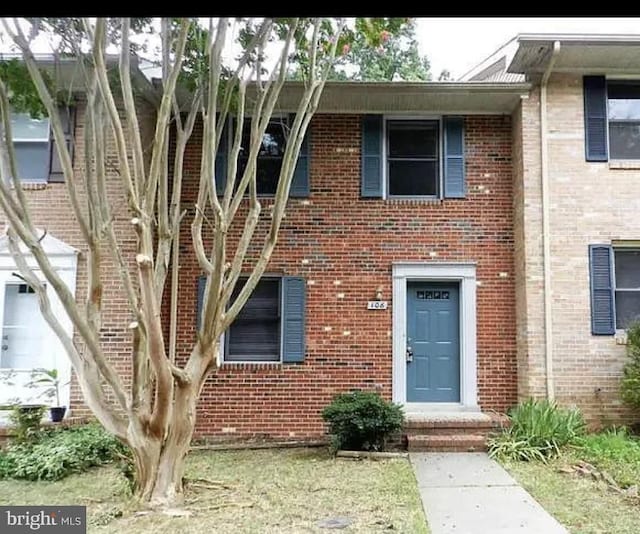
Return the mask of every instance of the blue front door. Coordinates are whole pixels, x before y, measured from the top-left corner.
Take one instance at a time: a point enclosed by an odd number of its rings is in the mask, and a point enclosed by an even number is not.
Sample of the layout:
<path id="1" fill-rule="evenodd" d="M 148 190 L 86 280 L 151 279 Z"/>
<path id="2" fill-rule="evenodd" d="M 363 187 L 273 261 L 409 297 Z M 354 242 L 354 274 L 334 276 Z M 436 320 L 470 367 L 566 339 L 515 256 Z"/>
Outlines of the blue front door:
<path id="1" fill-rule="evenodd" d="M 460 395 L 459 288 L 458 284 L 446 283 L 408 282 L 407 287 L 407 402 L 460 402 Z"/>

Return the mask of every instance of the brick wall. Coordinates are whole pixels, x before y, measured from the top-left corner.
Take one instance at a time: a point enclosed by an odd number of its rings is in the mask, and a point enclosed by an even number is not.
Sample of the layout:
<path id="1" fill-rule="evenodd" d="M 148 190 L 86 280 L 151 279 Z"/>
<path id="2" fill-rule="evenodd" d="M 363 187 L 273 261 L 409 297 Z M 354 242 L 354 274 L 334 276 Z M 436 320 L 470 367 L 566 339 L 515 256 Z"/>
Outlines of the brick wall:
<path id="1" fill-rule="evenodd" d="M 513 215 L 510 117 L 476 116 L 466 118 L 468 198 L 434 201 L 360 199 L 360 117 L 355 115 L 317 115 L 311 125 L 311 196 L 307 199 L 292 199 L 268 272 L 303 276 L 307 281 L 306 358 L 304 364 L 225 364 L 206 381 L 199 406 L 197 433 L 201 435 L 268 435 L 274 437 L 310 437 L 324 431 L 319 413 L 334 394 L 354 388 L 377 389 L 387 398 L 391 398 L 391 333 L 392 301 L 387 311 L 366 311 L 366 302 L 374 297 L 377 286 L 383 287 L 383 299 L 391 301 L 391 267 L 393 261 L 477 261 L 478 291 L 478 366 L 479 400 L 482 409 L 505 410 L 516 401 L 516 364 Z M 190 248 L 190 228 L 185 222 L 181 236 L 178 358 L 187 358 L 194 340 L 197 277 L 201 274 Z M 200 161 L 200 132 L 196 130 L 185 159 L 184 206 L 193 206 Z M 263 213 L 267 213 L 269 200 L 263 199 Z M 266 218 L 257 232 L 264 235 Z M 230 232 L 238 238 L 238 224 Z"/>
<path id="2" fill-rule="evenodd" d="M 599 425 L 624 422 L 629 415 L 620 399 L 618 388 L 624 358 L 624 346 L 617 345 L 613 336 L 591 336 L 588 244 L 610 243 L 612 239 L 640 239 L 640 197 L 638 193 L 639 169 L 612 169 L 609 163 L 585 162 L 582 76 L 561 74 L 551 76 L 548 89 L 548 132 L 550 199 L 550 233 L 552 284 L 553 361 L 556 397 L 563 404 L 580 406 L 592 424 Z M 536 89 L 517 114 L 522 116 L 522 148 L 515 146 L 514 160 L 523 162 L 516 171 L 516 250 L 519 258 L 523 249 L 527 258 L 521 260 L 525 268 L 519 270 L 518 301 L 518 360 L 520 364 L 520 396 L 544 395 L 544 320 L 542 290 L 543 285 L 541 223 L 539 98 Z"/>

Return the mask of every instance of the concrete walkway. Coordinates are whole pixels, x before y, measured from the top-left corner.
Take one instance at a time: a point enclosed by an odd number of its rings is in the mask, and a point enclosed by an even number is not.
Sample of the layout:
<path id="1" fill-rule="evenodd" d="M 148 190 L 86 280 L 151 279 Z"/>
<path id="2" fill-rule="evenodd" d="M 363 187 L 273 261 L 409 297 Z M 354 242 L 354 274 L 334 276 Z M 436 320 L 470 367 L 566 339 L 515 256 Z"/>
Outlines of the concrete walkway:
<path id="1" fill-rule="evenodd" d="M 410 460 L 416 476 L 424 509 L 432 534 L 567 534 L 567 530 L 550 515 L 499 465 L 483 453 L 410 453 Z"/>

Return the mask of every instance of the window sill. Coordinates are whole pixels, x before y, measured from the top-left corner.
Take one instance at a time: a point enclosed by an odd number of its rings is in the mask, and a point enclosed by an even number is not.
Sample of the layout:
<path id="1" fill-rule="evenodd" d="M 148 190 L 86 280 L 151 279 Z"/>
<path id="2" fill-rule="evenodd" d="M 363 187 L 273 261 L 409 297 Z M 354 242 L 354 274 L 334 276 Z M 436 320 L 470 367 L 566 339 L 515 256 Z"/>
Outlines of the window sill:
<path id="1" fill-rule="evenodd" d="M 628 343 L 628 338 L 626 330 L 622 329 L 616 329 L 616 331 L 614 335 L 614 338 L 616 342 L 616 344 L 621 345 L 627 345 Z"/>
<path id="2" fill-rule="evenodd" d="M 640 170 L 640 160 L 614 160 L 608 162 L 609 169 L 614 170 Z"/>
<path id="3" fill-rule="evenodd" d="M 39 190 L 43 190 L 47 188 L 49 182 L 43 181 L 31 181 L 29 182 L 21 182 L 22 190 L 28 191 Z M 13 190 L 13 183 L 11 186 Z"/>
<path id="4" fill-rule="evenodd" d="M 248 361 L 244 362 L 236 361 L 223 361 L 221 365 L 221 370 L 240 370 L 249 369 L 254 370 L 265 369 L 274 369 L 279 368 L 283 365 L 282 361 Z"/>
<path id="5" fill-rule="evenodd" d="M 415 197 L 387 197 L 383 200 L 390 203 L 405 204 L 409 203 L 412 204 L 442 204 L 443 199 L 436 197 L 421 197 L 417 196 Z"/>

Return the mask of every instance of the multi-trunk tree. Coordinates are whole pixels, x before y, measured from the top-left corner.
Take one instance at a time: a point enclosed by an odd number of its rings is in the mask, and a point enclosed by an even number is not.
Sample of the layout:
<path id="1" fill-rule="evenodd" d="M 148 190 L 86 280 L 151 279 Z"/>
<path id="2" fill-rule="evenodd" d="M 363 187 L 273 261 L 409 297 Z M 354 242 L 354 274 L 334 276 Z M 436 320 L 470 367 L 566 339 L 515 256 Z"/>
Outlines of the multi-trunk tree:
<path id="1" fill-rule="evenodd" d="M 355 30 L 344 31 L 341 19 L 284 19 L 238 20 L 164 19 L 160 21 L 119 19 L 2 19 L 1 31 L 18 49 L 29 80 L 18 83 L 8 69 L 0 69 L 0 205 L 6 221 L 10 248 L 21 277 L 36 291 L 44 318 L 59 338 L 70 359 L 85 401 L 102 425 L 130 447 L 134 460 L 138 498 L 155 506 L 174 506 L 182 498 L 184 463 L 194 429 L 198 397 L 208 375 L 217 369 L 218 340 L 244 306 L 268 265 L 278 237 L 301 144 L 337 55 L 354 35 L 366 33 L 373 47 L 386 39 L 385 21 L 359 22 Z M 17 106 L 35 113 L 38 107 L 48 116 L 75 221 L 85 243 L 88 277 L 87 297 L 81 303 L 60 278 L 43 249 L 18 173 L 11 129 L 11 113 Z M 164 291 L 174 292 L 178 250 L 177 237 L 183 225 L 191 226 L 191 245 L 206 279 L 200 326 L 187 362 L 176 362 L 174 341 L 165 339 L 162 317 L 171 311 L 162 306 Z M 292 62 L 300 66 L 304 85 L 288 135 L 276 192 L 269 210 L 263 210 L 256 186 L 257 156 Z M 70 90 L 54 86 L 33 51 L 33 43 L 43 32 L 52 36 L 61 58 L 76 63 L 75 83 L 85 94 L 83 160 L 73 163 L 58 107 L 69 95 Z M 105 254 L 110 254 L 127 297 L 130 322 L 130 363 L 126 377 L 110 360 L 100 337 L 105 291 Z M 130 58 L 139 47 L 139 36 L 153 26 L 160 43 L 161 79 L 157 85 L 155 123 L 150 151 L 144 148 Z M 187 211 L 182 201 L 184 152 L 197 120 L 202 121 L 200 172 L 195 209 Z M 134 258 L 128 257 L 115 232 L 108 181 L 118 180 L 137 239 Z M 229 144 L 224 188 L 217 187 L 216 155 L 228 116 L 233 115 L 235 127 Z M 73 324 L 75 337 L 69 336 L 51 307 L 45 284 L 50 285 Z M 244 128 L 250 128 L 250 142 L 243 155 L 246 166 L 237 172 Z M 230 239 L 228 229 L 240 225 L 240 239 Z M 32 268 L 25 258 L 24 245 L 38 267 Z M 258 258 L 248 262 L 248 252 L 258 247 Z M 260 220 L 267 220 L 267 231 L 256 232 Z M 106 50 L 118 50 L 116 61 Z M 26 96 L 32 88 L 35 100 Z M 116 175 L 107 169 L 115 164 Z"/>

